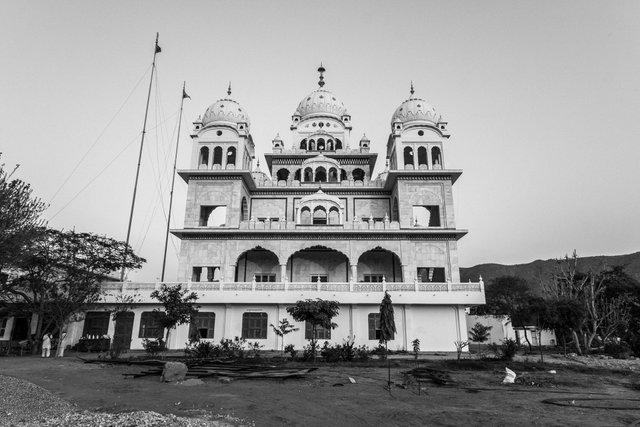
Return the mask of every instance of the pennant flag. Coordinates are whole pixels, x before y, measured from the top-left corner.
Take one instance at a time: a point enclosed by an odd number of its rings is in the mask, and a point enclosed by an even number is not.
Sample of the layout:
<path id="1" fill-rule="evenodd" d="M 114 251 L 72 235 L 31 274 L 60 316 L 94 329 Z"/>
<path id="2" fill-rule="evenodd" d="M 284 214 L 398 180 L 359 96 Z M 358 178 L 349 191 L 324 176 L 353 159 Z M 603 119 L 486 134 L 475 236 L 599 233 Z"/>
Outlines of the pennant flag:
<path id="1" fill-rule="evenodd" d="M 182 98 L 184 99 L 186 98 L 191 99 L 191 98 L 186 92 L 184 88 L 183 89 L 183 93 Z"/>
<path id="2" fill-rule="evenodd" d="M 158 44 L 156 40 L 155 49 L 155 53 L 160 53 L 162 51 L 160 46 Z"/>

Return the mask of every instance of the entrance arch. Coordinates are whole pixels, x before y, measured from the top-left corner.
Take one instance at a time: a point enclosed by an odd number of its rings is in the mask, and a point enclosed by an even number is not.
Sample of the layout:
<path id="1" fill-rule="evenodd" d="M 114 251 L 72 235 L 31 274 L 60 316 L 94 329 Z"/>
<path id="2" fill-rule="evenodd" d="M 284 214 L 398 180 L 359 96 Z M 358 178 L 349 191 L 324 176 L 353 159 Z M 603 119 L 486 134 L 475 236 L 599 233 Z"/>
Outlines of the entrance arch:
<path id="1" fill-rule="evenodd" d="M 259 246 L 242 253 L 237 259 L 235 273 L 235 282 L 248 282 L 252 281 L 255 275 L 257 281 L 277 282 L 282 280 L 281 275 L 281 270 L 278 256 L 273 252 Z"/>
<path id="2" fill-rule="evenodd" d="M 337 250 L 324 246 L 312 246 L 294 252 L 289 258 L 287 262 L 287 273 L 288 277 L 291 282 L 314 282 L 318 281 L 325 282 L 347 282 L 349 279 L 349 259 L 345 254 Z"/>

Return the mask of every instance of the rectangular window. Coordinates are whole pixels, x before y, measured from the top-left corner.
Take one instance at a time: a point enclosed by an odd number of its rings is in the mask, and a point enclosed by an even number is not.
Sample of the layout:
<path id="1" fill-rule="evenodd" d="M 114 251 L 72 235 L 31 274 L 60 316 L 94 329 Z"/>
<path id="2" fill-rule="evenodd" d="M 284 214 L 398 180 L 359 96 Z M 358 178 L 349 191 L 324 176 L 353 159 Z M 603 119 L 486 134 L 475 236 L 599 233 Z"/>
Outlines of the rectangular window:
<path id="1" fill-rule="evenodd" d="M 439 206 L 435 205 L 430 205 L 426 206 L 413 206 L 413 225 L 420 227 L 440 227 L 441 224 L 440 219 L 440 211 Z"/>
<path id="2" fill-rule="evenodd" d="M 446 282 L 445 267 L 417 267 L 417 273 L 418 281 L 423 283 L 432 282 L 441 283 Z"/>
<path id="3" fill-rule="evenodd" d="M 380 313 L 369 313 L 368 318 L 369 340 L 380 340 L 381 336 L 380 325 Z M 391 340 L 392 340 L 396 337 L 392 333 Z"/>
<path id="4" fill-rule="evenodd" d="M 3 338 L 6 331 L 7 321 L 8 323 L 8 318 L 4 317 L 6 318 L 0 318 L 0 338 Z"/>
<path id="5" fill-rule="evenodd" d="M 327 329 L 322 326 L 318 325 L 316 328 L 316 339 L 321 340 L 331 340 L 331 329 Z M 305 325 L 305 339 L 309 340 L 312 339 L 313 334 L 313 330 L 312 323 L 306 320 Z"/>
<path id="6" fill-rule="evenodd" d="M 189 338 L 196 338 L 209 339 L 214 338 L 215 313 L 211 312 L 199 312 L 194 316 L 190 325 Z"/>
<path id="7" fill-rule="evenodd" d="M 255 273 L 255 278 L 256 282 L 275 282 L 276 280 L 276 276 L 277 275 L 273 274 Z"/>
<path id="8" fill-rule="evenodd" d="M 365 274 L 363 278 L 365 283 L 370 283 L 368 282 L 375 283 L 381 283 L 383 280 L 383 275 L 381 274 Z"/>
<path id="9" fill-rule="evenodd" d="M 201 206 L 200 213 L 199 226 L 216 227 L 222 227 L 226 225 L 227 207 L 225 206 Z"/>
<path id="10" fill-rule="evenodd" d="M 328 275 L 324 274 L 318 274 L 314 275 L 311 275 L 311 282 L 315 283 L 319 281 L 322 283 L 324 283 L 328 282 Z"/>
<path id="11" fill-rule="evenodd" d="M 267 339 L 267 320 L 268 318 L 267 313 L 261 312 L 248 312 L 243 314 L 242 327 L 242 338 L 249 339 Z"/>
<path id="12" fill-rule="evenodd" d="M 160 320 L 165 314 L 161 312 L 148 311 L 150 312 L 143 312 L 141 316 L 139 332 L 139 338 L 144 338 L 153 339 L 164 338 L 164 330 L 160 324 Z"/>
<path id="13" fill-rule="evenodd" d="M 101 337 L 108 334 L 108 328 L 110 321 L 110 312 L 87 312 L 84 323 L 83 332 L 82 337 L 92 336 L 96 336 Z"/>

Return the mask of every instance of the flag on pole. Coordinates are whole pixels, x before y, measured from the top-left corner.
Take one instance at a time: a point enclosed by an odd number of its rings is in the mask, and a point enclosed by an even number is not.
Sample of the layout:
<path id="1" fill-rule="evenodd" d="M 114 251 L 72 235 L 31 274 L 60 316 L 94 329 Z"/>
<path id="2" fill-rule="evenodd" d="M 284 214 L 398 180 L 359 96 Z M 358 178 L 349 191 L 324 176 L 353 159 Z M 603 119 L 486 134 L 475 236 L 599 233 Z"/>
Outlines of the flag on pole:
<path id="1" fill-rule="evenodd" d="M 155 53 L 160 53 L 162 51 L 160 46 L 158 44 L 156 40 L 155 49 Z"/>
<path id="2" fill-rule="evenodd" d="M 191 99 L 191 98 L 186 92 L 184 88 L 183 89 L 183 93 L 182 98 L 184 99 L 186 98 Z"/>

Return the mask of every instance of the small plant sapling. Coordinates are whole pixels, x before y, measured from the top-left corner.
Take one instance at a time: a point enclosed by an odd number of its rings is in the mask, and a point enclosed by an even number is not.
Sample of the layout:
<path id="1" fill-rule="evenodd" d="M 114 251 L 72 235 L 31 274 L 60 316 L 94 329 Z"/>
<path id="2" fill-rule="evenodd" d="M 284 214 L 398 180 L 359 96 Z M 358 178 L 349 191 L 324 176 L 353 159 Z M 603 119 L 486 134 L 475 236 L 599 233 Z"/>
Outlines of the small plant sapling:
<path id="1" fill-rule="evenodd" d="M 469 345 L 468 341 L 463 341 L 457 340 L 459 341 L 455 341 L 454 343 L 456 347 L 457 355 L 457 360 L 459 361 L 461 358 L 462 353 L 464 349 L 465 348 Z"/>

